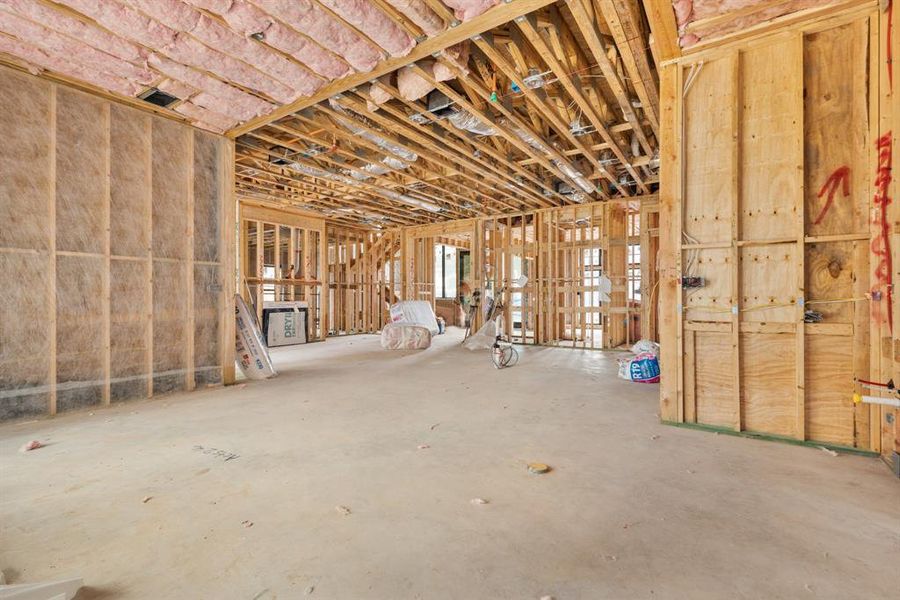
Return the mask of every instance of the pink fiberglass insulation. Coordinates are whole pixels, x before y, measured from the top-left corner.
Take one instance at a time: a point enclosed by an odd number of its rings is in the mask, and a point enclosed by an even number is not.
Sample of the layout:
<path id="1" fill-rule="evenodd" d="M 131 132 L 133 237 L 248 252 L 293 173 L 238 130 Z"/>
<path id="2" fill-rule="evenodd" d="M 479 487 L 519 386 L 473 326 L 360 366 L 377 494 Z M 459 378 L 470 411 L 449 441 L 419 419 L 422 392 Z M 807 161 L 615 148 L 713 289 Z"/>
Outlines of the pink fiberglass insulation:
<path id="1" fill-rule="evenodd" d="M 223 17 L 230 27 L 244 37 L 245 42 L 254 46 L 256 50 L 265 52 L 265 46 L 247 38 L 251 35 L 262 34 L 265 43 L 293 57 L 307 66 L 314 72 L 328 79 L 335 79 L 347 75 L 350 71 L 348 65 L 333 54 L 295 31 L 254 5 L 242 0 L 235 0 L 228 4 L 215 0 L 184 0 L 189 4 L 215 12 Z M 145 2 L 153 2 L 156 0 L 141 0 Z"/>
<path id="2" fill-rule="evenodd" d="M 380 86 L 372 83 L 369 88 L 369 95 L 373 103 L 379 105 L 389 101 L 392 97 L 389 92 Z M 382 81 L 390 86 L 390 78 L 392 74 L 389 73 L 379 78 L 378 81 Z"/>
<path id="3" fill-rule="evenodd" d="M 195 122 L 198 126 L 221 133 L 230 129 L 237 125 L 238 122 L 232 118 L 219 114 L 188 101 L 181 103 L 175 107 L 175 111 L 184 115 Z"/>
<path id="4" fill-rule="evenodd" d="M 87 68 L 141 84 L 149 84 L 155 78 L 149 69 L 136 66 L 128 62 L 96 49 L 80 41 L 53 31 L 26 19 L 4 11 L 0 11 L 0 30 L 14 36 L 22 41 L 40 48 L 52 56 L 58 56 L 70 62 L 80 64 Z"/>
<path id="5" fill-rule="evenodd" d="M 426 35 L 432 36 L 444 30 L 446 25 L 441 17 L 436 13 L 422 0 L 385 0 L 392 6 L 421 28 Z"/>
<path id="6" fill-rule="evenodd" d="M 407 100 L 411 101 L 415 101 L 427 95 L 434 87 L 431 83 L 417 74 L 413 68 L 402 68 L 397 71 L 397 86 L 401 96 Z M 415 64 L 425 72 L 433 75 L 435 61 L 430 59 L 424 59 Z"/>
<path id="7" fill-rule="evenodd" d="M 9 37 L 0 35 L 0 51 L 20 58 L 36 66 L 64 76 L 79 80 L 102 89 L 128 96 L 134 96 L 144 88 L 132 82 L 82 65 L 68 60 L 58 55 L 48 53 L 42 49 Z"/>
<path id="8" fill-rule="evenodd" d="M 277 15 L 278 20 L 342 57 L 358 72 L 367 72 L 373 69 L 380 58 L 380 52 L 373 44 L 356 33 L 317 4 L 308 0 L 253 0 L 255 4 L 272 15 Z"/>
<path id="9" fill-rule="evenodd" d="M 89 17 L 105 28 L 114 33 L 153 49 L 158 49 L 173 43 L 175 39 L 175 31 L 156 22 L 151 19 L 112 0 L 57 0 L 57 3 L 68 6 Z"/>
<path id="10" fill-rule="evenodd" d="M 268 74 L 292 89 L 305 88 L 316 79 L 311 73 L 292 61 L 251 39 L 242 36 L 212 18 L 179 0 L 126 0 L 129 4 L 171 28 L 186 32 L 208 46 L 224 52 L 247 63 Z"/>
<path id="11" fill-rule="evenodd" d="M 792 13 L 797 11 L 833 3 L 836 0 L 796 0 L 788 1 L 737 17 L 731 20 L 707 27 L 703 27 L 701 21 L 747 8 L 751 8 L 760 3 L 758 0 L 673 0 L 677 21 L 682 34 L 680 42 L 683 47 L 689 47 L 704 38 L 715 38 L 750 27 L 764 21 Z M 685 32 L 684 28 L 692 23 L 696 23 L 690 32 Z"/>
<path id="12" fill-rule="evenodd" d="M 217 75 L 225 81 L 233 82 L 244 87 L 267 95 L 278 102 L 285 103 L 290 102 L 302 95 L 309 95 L 319 87 L 314 81 L 301 89 L 294 89 L 266 75 L 247 64 L 208 47 L 189 35 L 180 33 L 174 43 L 161 49 L 162 54 L 187 65 L 194 65 Z"/>
<path id="13" fill-rule="evenodd" d="M 149 57 L 149 65 L 167 76 L 191 86 L 202 91 L 191 99 L 196 104 L 219 114 L 232 117 L 239 121 L 244 121 L 259 115 L 267 113 L 274 109 L 273 105 L 261 99 L 240 90 L 206 74 L 161 56 L 154 54 Z"/>
<path id="14" fill-rule="evenodd" d="M 482 14 L 494 6 L 499 4 L 500 0 L 443 0 L 444 4 L 451 8 L 458 19 L 462 21 L 467 21 Z"/>
<path id="15" fill-rule="evenodd" d="M 167 78 L 159 82 L 156 86 L 158 89 L 179 99 L 188 99 L 199 91 L 194 87 L 182 82 Z"/>
<path id="16" fill-rule="evenodd" d="M 141 64 L 145 63 L 148 52 L 143 48 L 127 41 L 118 36 L 88 24 L 78 19 L 31 0 L 0 0 L 0 9 L 16 13 L 43 25 L 48 28 L 79 40 L 93 47 L 126 61 Z"/>
<path id="17" fill-rule="evenodd" d="M 693 8 L 693 0 L 673 0 L 673 7 L 675 12 L 676 20 L 679 28 L 684 26 L 691 20 Z"/>
<path id="18" fill-rule="evenodd" d="M 836 2 L 836 0 L 795 0 L 787 3 L 766 8 L 754 13 L 739 17 L 731 21 L 712 28 L 697 30 L 697 35 L 701 37 L 719 37 L 733 32 L 742 30 L 765 21 L 802 10 L 822 6 Z"/>
<path id="19" fill-rule="evenodd" d="M 415 41 L 391 19 L 374 4 L 368 0 L 318 0 L 320 4 L 324 5 L 352 25 L 393 56 L 404 56 L 410 52 L 415 45 Z"/>
<path id="20" fill-rule="evenodd" d="M 433 67 L 433 72 L 434 76 L 437 81 L 445 81 L 456 78 L 459 69 L 464 75 L 468 75 L 468 69 L 467 65 L 469 58 L 469 40 L 464 41 L 449 47 L 442 52 L 440 57 Z"/>
<path id="21" fill-rule="evenodd" d="M 188 35 L 166 26 L 140 12 L 112 0 L 59 0 L 92 18 L 104 27 L 117 34 L 148 46 L 179 62 L 199 67 L 215 74 L 227 81 L 232 81 L 246 88 L 266 94 L 279 102 L 289 102 L 301 95 L 308 95 L 318 89 L 318 82 L 313 82 L 305 88 L 292 89 L 246 64 L 208 47 Z"/>

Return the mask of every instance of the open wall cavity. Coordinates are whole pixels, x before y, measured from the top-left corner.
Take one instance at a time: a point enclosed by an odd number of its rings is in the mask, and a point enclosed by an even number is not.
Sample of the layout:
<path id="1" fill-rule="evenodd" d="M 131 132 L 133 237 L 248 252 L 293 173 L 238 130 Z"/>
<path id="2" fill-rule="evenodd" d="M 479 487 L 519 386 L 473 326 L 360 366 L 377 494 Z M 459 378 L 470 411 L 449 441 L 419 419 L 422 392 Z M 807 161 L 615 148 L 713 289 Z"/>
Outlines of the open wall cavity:
<path id="1" fill-rule="evenodd" d="M 327 228 L 327 287 L 329 296 L 328 335 L 337 335 L 378 332 L 389 320 L 388 307 L 400 299 L 400 231 L 379 232 L 329 224 Z"/>
<path id="2" fill-rule="evenodd" d="M 881 449 L 886 410 L 852 403 L 856 378 L 888 380 L 894 373 L 890 271 L 876 265 L 891 250 L 880 226 L 879 195 L 890 186 L 891 135 L 881 99 L 891 86 L 880 63 L 882 17 L 861 11 L 810 23 L 776 35 L 701 53 L 663 70 L 664 136 L 662 206 L 663 248 L 662 419 L 874 450 Z"/>
<path id="3" fill-rule="evenodd" d="M 229 311 L 233 283 L 229 286 L 230 180 L 233 158 L 232 146 L 226 139 L 5 68 L 0 69 L 0 128 L 6 136 L 0 154 L 0 266 L 0 419 L 49 414 L 228 381 L 233 375 L 233 327 Z"/>
<path id="4" fill-rule="evenodd" d="M 323 340 L 327 329 L 324 318 L 328 310 L 328 297 L 323 292 L 323 277 L 326 262 L 325 223 L 323 219 L 285 210 L 277 210 L 249 203 L 242 203 L 240 209 L 240 293 L 246 302 L 256 311 L 259 322 L 263 322 L 263 310 L 276 302 L 299 302 L 307 309 L 306 338 L 310 341 Z"/>

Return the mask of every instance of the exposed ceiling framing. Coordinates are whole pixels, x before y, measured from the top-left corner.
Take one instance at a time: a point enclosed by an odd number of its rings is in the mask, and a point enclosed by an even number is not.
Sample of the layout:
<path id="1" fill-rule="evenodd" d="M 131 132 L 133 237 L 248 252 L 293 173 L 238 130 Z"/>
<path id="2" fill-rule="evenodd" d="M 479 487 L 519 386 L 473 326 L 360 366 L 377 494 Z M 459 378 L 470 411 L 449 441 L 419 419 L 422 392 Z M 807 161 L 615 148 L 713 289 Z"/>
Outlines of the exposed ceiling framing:
<path id="1" fill-rule="evenodd" d="M 157 89 L 172 97 L 172 104 L 151 109 L 236 139 L 236 189 L 245 197 L 317 211 L 344 222 L 373 227 L 415 224 L 648 194 L 656 188 L 658 159 L 658 80 L 648 47 L 650 30 L 639 0 L 185 0 L 0 0 L 0 61 L 139 105 L 147 93 Z"/>
<path id="2" fill-rule="evenodd" d="M 563 0 L 543 6 L 414 61 L 345 86 L 332 84 L 333 94 L 285 107 L 277 119 L 264 119 L 251 131 L 237 130 L 237 187 L 244 196 L 272 202 L 282 201 L 346 219 L 356 217 L 361 225 L 380 227 L 497 214 L 651 193 L 657 185 L 658 147 L 658 78 L 648 46 L 649 30 L 639 0 Z M 428 4 L 446 18 L 436 0 Z"/>

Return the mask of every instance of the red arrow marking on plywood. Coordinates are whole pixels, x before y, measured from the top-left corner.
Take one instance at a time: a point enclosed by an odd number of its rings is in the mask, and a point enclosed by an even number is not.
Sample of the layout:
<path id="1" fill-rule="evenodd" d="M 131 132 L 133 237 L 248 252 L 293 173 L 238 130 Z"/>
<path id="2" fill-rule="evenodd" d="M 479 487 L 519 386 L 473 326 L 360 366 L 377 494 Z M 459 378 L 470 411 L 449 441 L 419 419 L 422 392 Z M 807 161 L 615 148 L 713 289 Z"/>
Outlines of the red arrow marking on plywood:
<path id="1" fill-rule="evenodd" d="M 846 166 L 842 166 L 833 172 L 818 193 L 818 199 L 827 194 L 827 200 L 820 213 L 813 223 L 818 224 L 821 222 L 833 203 L 834 197 L 840 185 L 844 197 L 850 196 L 850 169 Z"/>

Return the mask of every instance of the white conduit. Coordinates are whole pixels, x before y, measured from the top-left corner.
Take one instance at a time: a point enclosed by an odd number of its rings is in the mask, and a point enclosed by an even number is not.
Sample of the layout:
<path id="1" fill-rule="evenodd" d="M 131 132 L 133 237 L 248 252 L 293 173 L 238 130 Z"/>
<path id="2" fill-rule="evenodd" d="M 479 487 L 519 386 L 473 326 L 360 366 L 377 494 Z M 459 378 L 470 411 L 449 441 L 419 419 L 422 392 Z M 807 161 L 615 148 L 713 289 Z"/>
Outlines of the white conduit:
<path id="1" fill-rule="evenodd" d="M 869 404 L 874 404 L 894 407 L 896 408 L 900 408 L 900 398 L 888 398 L 869 396 L 857 394 L 854 394 L 853 399 L 854 404 L 864 403 Z"/>

